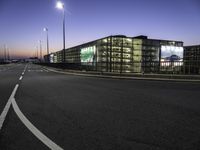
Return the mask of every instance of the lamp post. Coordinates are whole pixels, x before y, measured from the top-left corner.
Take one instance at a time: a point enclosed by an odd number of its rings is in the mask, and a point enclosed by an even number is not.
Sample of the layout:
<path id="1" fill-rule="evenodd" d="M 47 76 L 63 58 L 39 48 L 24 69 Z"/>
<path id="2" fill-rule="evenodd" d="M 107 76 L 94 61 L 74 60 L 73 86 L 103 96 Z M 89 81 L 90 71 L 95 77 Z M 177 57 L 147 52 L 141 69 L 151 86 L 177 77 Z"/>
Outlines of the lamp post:
<path id="1" fill-rule="evenodd" d="M 4 62 L 8 61 L 7 60 L 7 47 L 5 43 L 4 45 Z"/>
<path id="2" fill-rule="evenodd" d="M 42 62 L 42 42 L 43 41 L 39 40 L 40 50 L 40 62 Z"/>
<path id="3" fill-rule="evenodd" d="M 65 10 L 64 3 L 60 1 L 57 1 L 56 6 L 57 9 L 63 10 L 63 62 L 65 62 Z"/>
<path id="4" fill-rule="evenodd" d="M 47 56 L 49 53 L 49 41 L 48 32 L 48 28 L 44 28 L 44 30 L 43 28 L 44 32 L 48 33 L 45 35 L 47 35 L 46 39 L 47 37 Z"/>
<path id="5" fill-rule="evenodd" d="M 38 54 L 38 46 L 34 47 L 36 48 L 36 55 L 37 59 L 39 59 Z"/>

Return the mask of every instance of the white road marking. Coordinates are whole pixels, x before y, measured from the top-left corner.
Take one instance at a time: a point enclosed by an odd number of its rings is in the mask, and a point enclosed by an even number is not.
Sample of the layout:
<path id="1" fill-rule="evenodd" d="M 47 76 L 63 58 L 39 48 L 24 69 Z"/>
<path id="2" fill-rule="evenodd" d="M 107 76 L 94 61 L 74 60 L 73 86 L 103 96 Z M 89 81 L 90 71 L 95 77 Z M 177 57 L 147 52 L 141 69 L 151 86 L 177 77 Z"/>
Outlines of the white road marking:
<path id="1" fill-rule="evenodd" d="M 10 107 L 12 100 L 14 97 L 17 90 L 19 86 L 18 84 L 17 84 L 14 89 L 9 99 L 8 100 L 8 101 L 2 113 L 1 112 L 0 121 L 0 131 L 2 127 L 5 119 Z"/>
<path id="2" fill-rule="evenodd" d="M 28 72 L 45 72 L 45 70 L 42 70 L 35 69 L 31 70 L 28 70 Z"/>
<path id="3" fill-rule="evenodd" d="M 24 75 L 24 72 L 21 74 Z"/>
<path id="4" fill-rule="evenodd" d="M 44 73 L 45 72 L 50 72 L 45 68 L 43 68 Z"/>
<path id="5" fill-rule="evenodd" d="M 28 120 L 20 110 L 16 102 L 14 97 L 15 97 L 16 92 L 19 86 L 19 84 L 17 84 L 14 89 L 4 109 L 2 113 L 1 112 L 0 121 L 0 131 L 2 127 L 8 112 L 11 104 L 12 104 L 13 108 L 15 112 L 19 118 L 28 129 L 41 141 L 48 147 L 52 150 L 63 150 L 62 148 L 55 143 L 41 132 Z M 22 76 L 18 79 L 21 80 L 22 80 L 23 76 Z M 24 73 L 26 69 L 27 68 L 25 68 Z"/>
<path id="6" fill-rule="evenodd" d="M 14 98 L 12 100 L 12 105 L 14 110 L 20 119 L 27 128 L 41 141 L 47 146 L 51 149 L 54 150 L 63 150 L 63 149 L 51 140 L 36 128 L 24 115 L 20 110 Z"/>
<path id="7" fill-rule="evenodd" d="M 22 80 L 23 76 L 22 76 L 18 79 L 21 80 Z"/>

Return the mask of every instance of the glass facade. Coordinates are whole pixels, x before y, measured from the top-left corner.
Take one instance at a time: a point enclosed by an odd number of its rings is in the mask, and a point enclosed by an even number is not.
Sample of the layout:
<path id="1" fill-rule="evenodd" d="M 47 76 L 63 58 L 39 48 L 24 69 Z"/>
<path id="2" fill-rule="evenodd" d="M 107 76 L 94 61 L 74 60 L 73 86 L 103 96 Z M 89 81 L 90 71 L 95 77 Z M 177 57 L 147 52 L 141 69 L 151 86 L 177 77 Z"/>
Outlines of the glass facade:
<path id="1" fill-rule="evenodd" d="M 88 69 L 97 71 L 108 72 L 126 73 L 131 72 L 131 73 L 152 72 L 159 72 L 160 70 L 164 70 L 168 67 L 164 65 L 160 62 L 161 53 L 161 46 L 168 46 L 172 45 L 181 47 L 183 46 L 183 42 L 160 40 L 149 39 L 145 36 L 133 37 L 128 37 L 121 35 L 116 36 L 111 36 L 107 37 L 81 45 L 67 49 L 65 51 L 65 62 L 68 63 L 78 64 L 82 67 L 88 68 Z M 63 50 L 58 52 L 54 53 L 54 63 L 63 63 Z"/>
<path id="2" fill-rule="evenodd" d="M 196 45 L 194 46 L 188 46 L 184 47 L 184 73 L 189 74 L 200 74 L 200 45 Z"/>

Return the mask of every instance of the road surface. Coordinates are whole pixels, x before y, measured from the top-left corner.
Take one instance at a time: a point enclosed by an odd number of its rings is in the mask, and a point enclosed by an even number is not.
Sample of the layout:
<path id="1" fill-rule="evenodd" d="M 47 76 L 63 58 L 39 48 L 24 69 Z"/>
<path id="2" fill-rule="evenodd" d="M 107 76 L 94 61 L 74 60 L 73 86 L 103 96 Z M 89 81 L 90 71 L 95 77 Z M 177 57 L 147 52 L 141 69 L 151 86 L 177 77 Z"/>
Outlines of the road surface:
<path id="1" fill-rule="evenodd" d="M 50 72 L 40 66 L 29 64 L 12 64 L 10 65 L 0 65 L 0 113 L 3 111 L 16 85 L 19 85 L 9 110 L 7 114 L 0 132 L 0 149 L 3 150 L 49 150 L 48 146 L 44 144 L 45 140 L 41 140 L 37 137 L 34 134 L 25 124 L 27 123 L 24 118 L 18 117 L 20 116 L 14 108 L 17 105 L 28 121 L 44 135 L 59 147 L 66 150 L 150 150 L 148 149 L 157 150 L 195 150 L 200 149 L 200 83 L 180 82 L 154 81 L 132 80 L 101 78 L 67 75 Z"/>

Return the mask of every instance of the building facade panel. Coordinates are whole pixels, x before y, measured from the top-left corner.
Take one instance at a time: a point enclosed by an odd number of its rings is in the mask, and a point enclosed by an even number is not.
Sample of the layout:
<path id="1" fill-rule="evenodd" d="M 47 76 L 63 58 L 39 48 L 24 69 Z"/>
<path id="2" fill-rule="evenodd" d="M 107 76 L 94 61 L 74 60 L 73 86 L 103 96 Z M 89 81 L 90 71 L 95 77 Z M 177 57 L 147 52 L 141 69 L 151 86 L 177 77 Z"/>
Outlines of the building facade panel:
<path id="1" fill-rule="evenodd" d="M 175 64 L 176 59 L 171 60 L 161 61 L 162 51 L 162 46 L 172 46 L 169 48 L 176 50 L 177 47 L 183 47 L 183 42 L 152 39 L 148 39 L 148 37 L 144 36 L 132 37 L 128 37 L 121 35 L 116 36 L 111 36 L 87 43 L 74 47 L 65 50 L 65 62 L 68 63 L 79 64 L 83 68 L 97 71 L 110 72 L 116 72 L 120 73 L 129 72 L 141 73 L 142 72 L 156 72 L 170 70 L 169 68 L 173 68 L 174 72 Z M 63 50 L 58 52 L 54 53 L 54 60 L 53 58 L 54 63 L 63 63 Z M 178 69 L 181 70 L 182 63 Z M 182 60 L 177 59 L 179 62 Z M 179 58 L 178 56 L 175 57 Z M 163 64 L 166 63 L 167 65 Z"/>
<path id="2" fill-rule="evenodd" d="M 185 46 L 184 49 L 184 70 L 185 68 L 184 72 L 187 74 L 200 74 L 200 45 L 195 45 L 193 46 Z"/>

